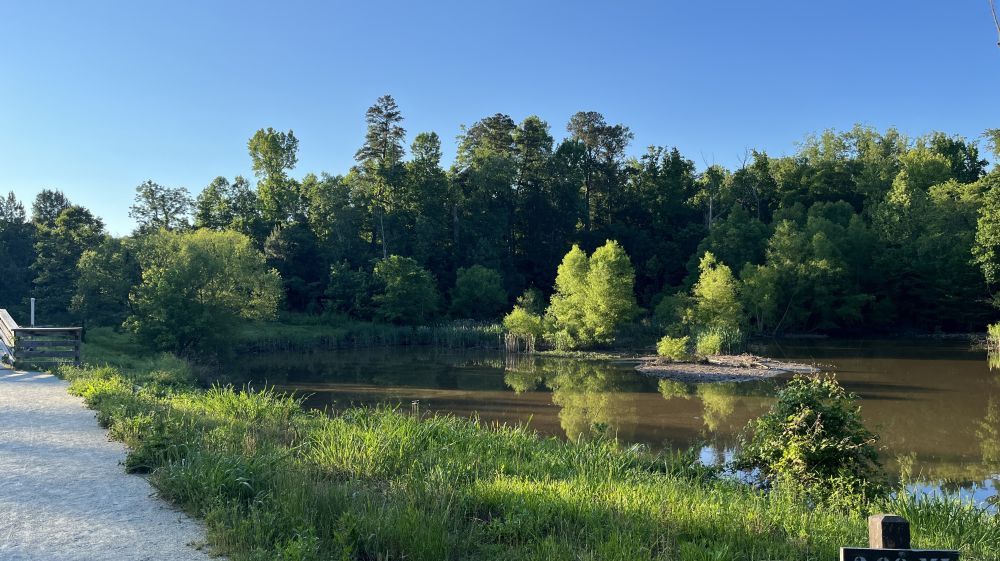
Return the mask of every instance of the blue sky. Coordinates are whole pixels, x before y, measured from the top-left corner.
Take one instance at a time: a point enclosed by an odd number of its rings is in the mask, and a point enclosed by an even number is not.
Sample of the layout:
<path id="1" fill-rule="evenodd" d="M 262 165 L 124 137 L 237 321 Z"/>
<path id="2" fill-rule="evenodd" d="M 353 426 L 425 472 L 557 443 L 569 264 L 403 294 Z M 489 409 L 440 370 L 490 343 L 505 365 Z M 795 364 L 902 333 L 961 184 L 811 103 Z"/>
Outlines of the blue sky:
<path id="1" fill-rule="evenodd" d="M 440 133 L 450 160 L 459 126 L 501 111 L 519 120 L 533 113 L 547 120 L 559 139 L 572 112 L 592 109 L 631 127 L 636 136 L 630 152 L 638 155 L 650 144 L 674 146 L 698 163 L 736 164 L 746 148 L 764 149 L 773 155 L 789 154 L 806 133 L 864 123 L 881 129 L 893 125 L 912 135 L 938 130 L 975 137 L 988 127 L 1000 127 L 1000 51 L 987 0 L 711 1 L 658 1 L 277 2 L 161 1 L 19 2 L 0 0 L 0 192 L 12 190 L 27 203 L 42 188 L 57 188 L 105 218 L 113 233 L 127 233 L 133 225 L 126 214 L 137 184 L 147 179 L 197 192 L 215 176 L 251 175 L 245 143 L 257 128 L 293 129 L 301 144 L 296 177 L 311 172 L 346 173 L 364 133 L 363 111 L 382 93 L 392 93 L 400 105 L 410 137 L 428 129 Z"/>

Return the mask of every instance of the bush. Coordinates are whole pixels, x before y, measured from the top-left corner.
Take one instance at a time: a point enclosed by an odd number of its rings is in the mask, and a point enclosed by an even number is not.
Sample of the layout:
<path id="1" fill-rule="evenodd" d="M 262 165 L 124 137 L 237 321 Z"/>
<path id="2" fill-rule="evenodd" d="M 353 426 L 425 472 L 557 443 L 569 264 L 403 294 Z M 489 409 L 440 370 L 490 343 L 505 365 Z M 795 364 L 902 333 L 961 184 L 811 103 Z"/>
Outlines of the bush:
<path id="1" fill-rule="evenodd" d="M 658 341 L 657 346 L 657 354 L 661 357 L 676 361 L 685 361 L 690 359 L 690 353 L 688 349 L 689 345 L 689 336 L 679 337 L 673 337 L 665 336 Z"/>
<path id="2" fill-rule="evenodd" d="M 282 296 L 280 276 L 275 270 L 266 268 L 264 257 L 248 237 L 232 231 L 218 232 L 203 229 L 188 233 L 161 231 L 148 237 L 140 251 L 140 261 L 142 265 L 142 283 L 136 288 L 131 300 L 134 315 L 126 323 L 143 341 L 160 350 L 185 351 L 191 350 L 216 352 L 228 348 L 240 319 L 273 319 Z"/>
<path id="3" fill-rule="evenodd" d="M 987 326 L 987 346 L 995 349 L 1000 347 L 1000 323 L 995 323 Z"/>
<path id="4" fill-rule="evenodd" d="M 380 319 L 387 322 L 402 324 L 420 324 L 431 318 L 437 310 L 438 296 L 433 277 L 414 260 L 410 258 L 393 255 L 375 264 L 374 277 L 379 289 L 373 299 Z"/>
<path id="5" fill-rule="evenodd" d="M 498 318 L 507 304 L 507 293 L 503 288 L 501 275 L 496 271 L 477 264 L 469 268 L 458 268 L 456 282 L 452 296 L 451 313 L 453 317 L 480 320 Z"/>
<path id="6" fill-rule="evenodd" d="M 701 356 L 720 355 L 722 351 L 722 338 L 720 334 L 714 331 L 707 331 L 699 334 L 696 341 L 695 348 L 695 353 Z"/>
<path id="7" fill-rule="evenodd" d="M 859 407 L 855 404 L 856 396 L 845 391 L 833 377 L 816 377 L 796 376 L 778 393 L 776 402 L 767 414 L 749 423 L 735 463 L 739 469 L 758 469 L 767 483 L 779 483 L 786 487 L 802 491 L 817 499 L 843 498 L 845 494 L 869 498 L 884 492 L 881 469 L 877 456 L 876 444 L 878 437 L 863 425 Z"/>
<path id="8" fill-rule="evenodd" d="M 537 340 L 543 335 L 543 321 L 541 317 L 528 311 L 520 306 L 516 306 L 504 319 L 502 324 L 508 335 L 508 350 L 520 351 L 522 344 L 527 352 L 534 352 Z"/>

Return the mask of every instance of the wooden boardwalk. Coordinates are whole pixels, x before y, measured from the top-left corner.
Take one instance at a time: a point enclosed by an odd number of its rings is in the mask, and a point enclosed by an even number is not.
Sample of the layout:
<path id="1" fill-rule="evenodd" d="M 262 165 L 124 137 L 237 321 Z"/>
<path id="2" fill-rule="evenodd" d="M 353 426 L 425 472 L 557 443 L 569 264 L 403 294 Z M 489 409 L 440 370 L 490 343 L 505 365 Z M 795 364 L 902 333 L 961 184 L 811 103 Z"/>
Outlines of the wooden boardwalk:
<path id="1" fill-rule="evenodd" d="M 14 365 L 21 363 L 45 367 L 65 363 L 80 364 L 80 347 L 82 336 L 82 327 L 20 327 L 5 309 L 0 309 L 0 359 Z"/>

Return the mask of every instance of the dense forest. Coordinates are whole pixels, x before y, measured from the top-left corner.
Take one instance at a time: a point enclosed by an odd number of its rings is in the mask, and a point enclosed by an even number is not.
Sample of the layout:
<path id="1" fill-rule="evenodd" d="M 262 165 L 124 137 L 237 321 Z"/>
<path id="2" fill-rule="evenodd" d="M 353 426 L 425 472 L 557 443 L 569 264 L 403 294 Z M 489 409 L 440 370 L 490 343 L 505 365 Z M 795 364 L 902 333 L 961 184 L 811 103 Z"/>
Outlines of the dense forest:
<path id="1" fill-rule="evenodd" d="M 415 324 L 450 318 L 497 320 L 516 302 L 540 312 L 553 291 L 558 267 L 572 247 L 593 262 L 607 246 L 625 254 L 634 306 L 628 317 L 647 318 L 668 298 L 692 292 L 705 265 L 728 267 L 748 332 L 770 334 L 980 330 L 998 316 L 993 294 L 1000 277 L 1000 170 L 981 156 L 977 141 L 936 132 L 915 139 L 862 126 L 805 137 L 793 155 L 778 158 L 750 150 L 737 170 L 714 165 L 701 168 L 674 148 L 651 146 L 639 157 L 628 156 L 633 136 L 627 125 L 608 123 L 599 112 L 579 112 L 570 118 L 558 143 L 549 124 L 534 115 L 519 122 L 499 113 L 462 128 L 452 166 L 443 168 L 440 137 L 432 131 L 414 135 L 407 151 L 403 117 L 392 97 L 383 95 L 366 113 L 367 133 L 355 155 L 356 165 L 342 175 L 308 173 L 296 178 L 298 140 L 292 131 L 258 130 L 247 143 L 255 179 L 217 176 L 194 198 L 185 188 L 140 184 L 130 214 L 139 225 L 129 237 L 109 236 L 101 219 L 55 190 L 41 191 L 28 212 L 12 191 L 0 204 L 0 305 L 23 314 L 28 295 L 38 298 L 39 318 L 46 323 L 128 324 L 141 309 L 155 316 L 156 292 L 195 282 L 164 270 L 200 251 L 238 258 L 239 267 L 226 260 L 220 270 L 259 277 L 248 294 L 218 304 L 238 308 L 242 300 L 259 300 L 256 311 L 278 308 L 321 316 Z M 983 134 L 989 148 L 1000 151 L 1000 128 Z"/>

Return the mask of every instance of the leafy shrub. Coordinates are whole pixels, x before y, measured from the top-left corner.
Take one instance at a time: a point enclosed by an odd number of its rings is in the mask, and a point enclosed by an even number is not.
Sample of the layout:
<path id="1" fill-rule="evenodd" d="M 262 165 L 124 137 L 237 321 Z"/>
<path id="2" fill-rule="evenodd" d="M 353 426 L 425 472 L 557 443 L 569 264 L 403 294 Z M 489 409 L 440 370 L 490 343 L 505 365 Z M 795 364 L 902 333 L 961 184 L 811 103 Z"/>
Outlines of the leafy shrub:
<path id="1" fill-rule="evenodd" d="M 876 447 L 878 437 L 863 425 L 859 407 L 855 404 L 856 396 L 845 391 L 833 377 L 816 377 L 796 376 L 778 393 L 776 402 L 768 413 L 748 424 L 736 462 L 737 467 L 743 469 L 758 469 L 767 483 L 778 483 L 789 488 L 803 491 L 815 499 L 829 499 L 835 496 L 853 495 L 863 497 L 881 494 L 884 489 Z"/>
<path id="2" fill-rule="evenodd" d="M 503 287 L 501 275 L 497 271 L 478 265 L 467 268 L 458 268 L 455 287 L 452 296 L 451 313 L 454 317 L 472 319 L 494 319 L 498 317 L 507 304 L 507 294 Z"/>
<path id="3" fill-rule="evenodd" d="M 701 356 L 720 355 L 722 351 L 722 337 L 717 331 L 708 331 L 699 334 L 696 341 L 695 348 L 695 353 Z"/>
<path id="4" fill-rule="evenodd" d="M 665 336 L 658 341 L 657 346 L 657 354 L 661 357 L 676 361 L 684 361 L 690 359 L 690 353 L 688 349 L 689 345 L 689 336 L 679 337 L 673 337 Z"/>
<path id="5" fill-rule="evenodd" d="M 541 316 L 534 314 L 520 306 L 515 306 L 511 312 L 503 319 L 503 326 L 508 335 L 508 350 L 520 350 L 522 343 L 526 351 L 533 352 L 537 341 L 543 334 L 543 321 Z"/>
<path id="6" fill-rule="evenodd" d="M 247 236 L 231 231 L 219 232 L 203 229 L 188 233 L 162 231 L 148 237 L 139 253 L 143 271 L 141 284 L 136 287 L 131 300 L 134 313 L 126 323 L 144 342 L 157 349 L 177 351 L 199 350 L 213 352 L 227 348 L 241 320 L 273 318 L 282 295 L 281 278 L 275 270 L 266 268 L 264 256 Z"/>
<path id="7" fill-rule="evenodd" d="M 374 268 L 374 276 L 378 289 L 373 299 L 379 319 L 388 322 L 402 324 L 419 324 L 431 318 L 437 310 L 438 296 L 435 282 L 432 275 L 411 258 L 392 255 L 376 264 Z"/>
<path id="8" fill-rule="evenodd" d="M 742 352 L 745 347 L 745 338 L 741 329 L 732 327 L 726 328 L 717 327 L 701 331 L 696 335 L 695 353 L 701 356 L 707 356 L 721 354 L 731 354 Z"/>
<path id="9" fill-rule="evenodd" d="M 987 346 L 994 348 L 1000 348 L 1000 323 L 995 323 L 987 326 Z"/>

